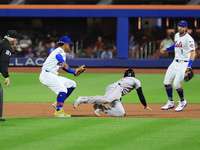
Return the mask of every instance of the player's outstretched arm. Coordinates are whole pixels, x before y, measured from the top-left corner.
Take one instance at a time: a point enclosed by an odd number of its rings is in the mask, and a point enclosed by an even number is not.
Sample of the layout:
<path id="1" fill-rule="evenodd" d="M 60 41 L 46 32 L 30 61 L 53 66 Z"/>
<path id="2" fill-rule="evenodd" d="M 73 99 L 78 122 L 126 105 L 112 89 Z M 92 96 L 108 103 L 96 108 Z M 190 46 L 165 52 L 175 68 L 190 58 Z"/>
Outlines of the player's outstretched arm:
<path id="1" fill-rule="evenodd" d="M 152 111 L 152 109 L 148 107 L 144 96 L 142 91 L 142 87 L 141 87 L 137 89 L 136 90 L 138 95 L 141 103 L 144 105 L 144 109 L 146 109 Z"/>
<path id="2" fill-rule="evenodd" d="M 162 53 L 166 53 L 164 52 L 174 50 L 174 43 L 173 45 L 165 49 L 161 49 L 160 52 Z"/>
<path id="3" fill-rule="evenodd" d="M 164 53 L 168 50 L 165 49 L 162 49 L 161 48 L 160 53 Z"/>

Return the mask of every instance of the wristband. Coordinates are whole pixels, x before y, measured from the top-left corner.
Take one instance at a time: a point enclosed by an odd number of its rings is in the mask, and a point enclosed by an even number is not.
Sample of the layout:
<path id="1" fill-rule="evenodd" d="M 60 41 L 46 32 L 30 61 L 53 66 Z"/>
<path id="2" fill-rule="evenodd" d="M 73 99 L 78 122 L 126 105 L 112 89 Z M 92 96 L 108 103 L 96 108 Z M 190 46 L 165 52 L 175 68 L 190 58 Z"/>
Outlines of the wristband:
<path id="1" fill-rule="evenodd" d="M 188 67 L 191 67 L 193 62 L 193 60 L 189 60 Z"/>

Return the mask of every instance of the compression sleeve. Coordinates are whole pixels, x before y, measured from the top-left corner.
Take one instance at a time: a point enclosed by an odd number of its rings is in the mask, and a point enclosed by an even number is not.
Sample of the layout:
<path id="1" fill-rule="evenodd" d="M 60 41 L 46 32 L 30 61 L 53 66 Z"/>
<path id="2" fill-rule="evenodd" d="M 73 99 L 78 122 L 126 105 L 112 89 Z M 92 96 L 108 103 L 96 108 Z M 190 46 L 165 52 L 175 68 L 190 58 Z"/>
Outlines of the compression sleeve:
<path id="1" fill-rule="evenodd" d="M 62 68 L 63 70 L 69 73 L 71 73 L 75 74 L 76 71 L 72 69 L 69 67 L 67 68 L 69 69 L 67 69 L 63 67 Z"/>
<path id="2" fill-rule="evenodd" d="M 167 51 L 174 50 L 174 43 L 173 45 L 167 48 Z"/>
<path id="3" fill-rule="evenodd" d="M 145 98 L 142 91 L 142 90 L 141 86 L 140 88 L 136 89 L 138 95 L 141 103 L 145 106 L 147 105 L 146 102 Z"/>
<path id="4" fill-rule="evenodd" d="M 61 54 L 57 54 L 56 57 L 57 60 L 61 63 L 65 62 L 64 61 L 64 60 Z"/>

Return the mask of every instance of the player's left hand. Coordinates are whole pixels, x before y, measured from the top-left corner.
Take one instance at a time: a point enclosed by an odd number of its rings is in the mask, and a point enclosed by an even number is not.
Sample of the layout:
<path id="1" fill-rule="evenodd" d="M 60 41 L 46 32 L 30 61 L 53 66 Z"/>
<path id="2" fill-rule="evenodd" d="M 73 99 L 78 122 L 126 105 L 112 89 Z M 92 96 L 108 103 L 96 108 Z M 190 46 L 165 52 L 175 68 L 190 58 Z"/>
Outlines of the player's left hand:
<path id="1" fill-rule="evenodd" d="M 5 84 L 6 84 L 8 88 L 10 84 L 10 81 L 8 77 L 6 78 L 5 79 L 4 85 Z"/>
<path id="2" fill-rule="evenodd" d="M 189 66 L 186 70 L 184 78 L 185 82 L 187 82 L 191 80 L 193 78 L 194 74 L 193 69 L 190 67 Z"/>
<path id="3" fill-rule="evenodd" d="M 145 106 L 144 109 L 146 109 L 150 111 L 152 111 L 152 109 L 147 106 Z"/>
<path id="4" fill-rule="evenodd" d="M 74 76 L 78 76 L 86 70 L 86 69 L 85 65 L 83 65 L 77 68 L 75 73 Z"/>

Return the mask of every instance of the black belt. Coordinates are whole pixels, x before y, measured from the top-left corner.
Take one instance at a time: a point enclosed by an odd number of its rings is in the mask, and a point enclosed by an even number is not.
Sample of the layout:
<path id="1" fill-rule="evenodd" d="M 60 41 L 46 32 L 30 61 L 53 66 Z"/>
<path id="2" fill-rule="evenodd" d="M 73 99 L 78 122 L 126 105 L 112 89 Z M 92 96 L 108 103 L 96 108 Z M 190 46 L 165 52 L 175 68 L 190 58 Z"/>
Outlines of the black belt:
<path id="1" fill-rule="evenodd" d="M 178 62 L 182 62 L 180 61 L 186 62 L 190 62 L 186 60 L 180 60 L 176 59 L 175 61 Z"/>

